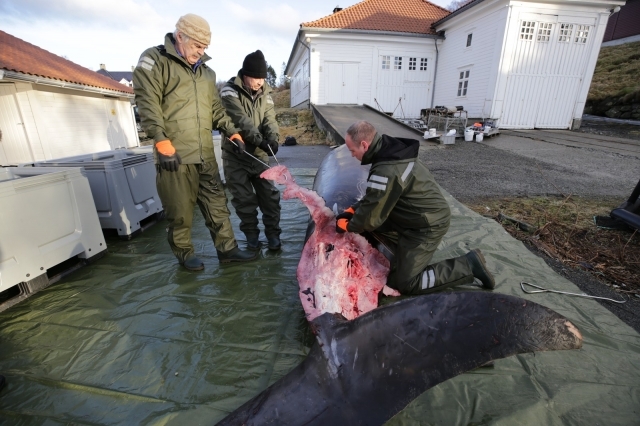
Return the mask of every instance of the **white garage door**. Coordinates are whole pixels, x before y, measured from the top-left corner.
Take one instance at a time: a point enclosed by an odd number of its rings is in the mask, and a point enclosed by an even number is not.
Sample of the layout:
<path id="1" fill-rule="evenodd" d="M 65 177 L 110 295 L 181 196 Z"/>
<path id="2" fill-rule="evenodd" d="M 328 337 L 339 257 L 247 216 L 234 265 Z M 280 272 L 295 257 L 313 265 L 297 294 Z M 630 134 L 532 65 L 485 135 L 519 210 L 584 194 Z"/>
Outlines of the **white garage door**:
<path id="1" fill-rule="evenodd" d="M 420 118 L 420 109 L 427 108 L 430 104 L 431 76 L 431 59 L 416 53 L 406 53 L 388 54 L 382 51 L 378 59 L 378 65 L 376 92 L 374 99 L 376 104 L 374 106 L 385 112 L 392 113 L 395 118 Z"/>
<path id="2" fill-rule="evenodd" d="M 327 73 L 327 104 L 357 104 L 358 100 L 358 63 L 329 62 L 325 62 Z"/>
<path id="3" fill-rule="evenodd" d="M 573 114 L 586 68 L 587 62 L 592 47 L 595 20 L 588 18 L 581 18 L 527 13 L 520 15 L 518 38 L 511 60 L 511 64 L 507 79 L 507 87 L 500 125 L 505 128 L 570 128 Z"/>
<path id="4" fill-rule="evenodd" d="M 0 165 L 15 165 L 34 161 L 28 142 L 23 121 L 16 100 L 16 90 L 14 84 L 0 84 L 0 132 L 2 132 L 0 139 Z"/>

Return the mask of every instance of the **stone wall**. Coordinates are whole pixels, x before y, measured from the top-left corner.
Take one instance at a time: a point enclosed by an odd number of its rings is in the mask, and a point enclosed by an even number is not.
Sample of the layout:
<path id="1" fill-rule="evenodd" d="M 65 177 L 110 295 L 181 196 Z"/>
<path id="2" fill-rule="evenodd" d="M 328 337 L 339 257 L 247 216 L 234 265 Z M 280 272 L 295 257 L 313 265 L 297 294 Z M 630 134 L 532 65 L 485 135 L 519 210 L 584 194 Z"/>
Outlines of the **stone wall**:
<path id="1" fill-rule="evenodd" d="M 640 120 L 640 91 L 619 97 L 608 97 L 601 100 L 588 100 L 583 113 L 593 115 L 624 119 Z"/>

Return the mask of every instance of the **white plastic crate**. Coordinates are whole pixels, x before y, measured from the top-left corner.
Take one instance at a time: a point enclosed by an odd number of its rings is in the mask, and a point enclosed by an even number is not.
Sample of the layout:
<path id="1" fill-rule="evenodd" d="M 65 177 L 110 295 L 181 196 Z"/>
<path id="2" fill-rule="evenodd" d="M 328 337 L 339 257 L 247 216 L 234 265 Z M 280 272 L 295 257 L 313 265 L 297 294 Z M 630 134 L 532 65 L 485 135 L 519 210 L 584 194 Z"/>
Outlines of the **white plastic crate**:
<path id="1" fill-rule="evenodd" d="M 61 169 L 43 168 L 0 168 L 0 263 L 0 292 L 19 284 L 23 286 L 22 293 L 32 293 L 48 285 L 47 270 L 63 262 L 76 256 L 82 259 L 89 259 L 99 255 L 107 248 L 94 205 L 88 180 L 80 168 Z"/>
<path id="2" fill-rule="evenodd" d="M 37 167 L 82 167 L 89 181 L 100 223 L 103 229 L 115 229 L 121 238 L 127 239 L 142 228 L 141 222 L 155 214 L 162 212 L 163 208 L 155 186 L 156 172 L 152 152 L 144 152 L 129 150 L 114 150 L 78 156 L 57 159 L 34 163 Z"/>

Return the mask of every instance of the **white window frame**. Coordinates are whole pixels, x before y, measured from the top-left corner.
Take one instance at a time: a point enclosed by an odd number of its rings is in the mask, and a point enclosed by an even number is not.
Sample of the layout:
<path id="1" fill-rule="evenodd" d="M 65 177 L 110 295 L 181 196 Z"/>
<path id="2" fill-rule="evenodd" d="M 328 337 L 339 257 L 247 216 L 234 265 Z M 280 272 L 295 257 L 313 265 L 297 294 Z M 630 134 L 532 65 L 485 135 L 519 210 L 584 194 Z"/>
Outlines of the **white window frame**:
<path id="1" fill-rule="evenodd" d="M 381 58 L 382 58 L 381 65 L 381 69 L 384 70 L 390 70 L 391 58 L 390 60 L 391 56 L 389 55 L 382 55 Z"/>
<path id="2" fill-rule="evenodd" d="M 401 56 L 394 56 L 394 59 L 393 70 L 402 70 L 402 61 L 403 57 Z"/>
<path id="3" fill-rule="evenodd" d="M 520 28 L 520 34 L 519 36 L 520 40 L 529 41 L 533 41 L 536 27 L 536 21 L 530 21 L 522 20 Z"/>
<path id="4" fill-rule="evenodd" d="M 574 37 L 574 42 L 578 44 L 586 44 L 587 42 L 590 30 L 590 26 L 588 25 L 577 25 L 575 30 Z"/>
<path id="5" fill-rule="evenodd" d="M 466 44 L 465 48 L 470 48 L 472 45 L 472 39 L 473 33 L 471 32 L 467 33 Z"/>
<path id="6" fill-rule="evenodd" d="M 428 69 L 428 58 L 420 58 L 420 62 L 419 69 L 421 71 L 427 71 Z"/>
<path id="7" fill-rule="evenodd" d="M 553 23 L 545 22 L 538 22 L 538 29 L 537 34 L 536 41 L 539 42 L 545 43 L 550 41 L 553 28 Z"/>
<path id="8" fill-rule="evenodd" d="M 559 31 L 558 42 L 564 43 L 568 43 L 571 42 L 572 38 L 574 24 L 564 23 L 560 23 Z"/>
<path id="9" fill-rule="evenodd" d="M 457 97 L 462 98 L 466 97 L 468 92 L 468 87 L 470 72 L 470 68 L 459 70 L 459 76 L 457 90 Z"/>
<path id="10" fill-rule="evenodd" d="M 415 71 L 417 68 L 417 57 L 409 57 L 409 71 Z"/>

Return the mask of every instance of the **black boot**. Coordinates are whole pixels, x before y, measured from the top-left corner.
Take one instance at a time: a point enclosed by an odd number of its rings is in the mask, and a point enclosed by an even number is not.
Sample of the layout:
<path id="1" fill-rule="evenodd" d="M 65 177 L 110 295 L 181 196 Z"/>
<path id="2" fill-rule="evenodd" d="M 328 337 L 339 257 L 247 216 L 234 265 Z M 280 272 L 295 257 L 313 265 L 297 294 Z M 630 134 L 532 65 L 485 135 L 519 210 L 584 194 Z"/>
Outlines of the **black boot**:
<path id="1" fill-rule="evenodd" d="M 190 271 L 199 271 L 204 269 L 204 265 L 202 261 L 198 258 L 196 256 L 192 256 L 185 260 L 182 264 L 184 267 Z"/>
<path id="2" fill-rule="evenodd" d="M 261 243 L 259 240 L 259 235 L 255 234 L 257 235 L 246 235 L 247 243 L 247 250 L 252 251 L 258 251 L 261 247 Z"/>
<path id="3" fill-rule="evenodd" d="M 217 250 L 218 259 L 220 263 L 239 262 L 245 262 L 250 261 L 256 259 L 258 254 L 257 252 L 245 251 L 240 250 L 237 246 L 235 248 L 229 251 L 224 253 Z"/>
<path id="4" fill-rule="evenodd" d="M 487 270 L 485 259 L 480 250 L 481 249 L 474 249 L 465 255 L 468 261 L 472 271 L 473 276 L 477 278 L 481 281 L 484 288 L 491 289 L 495 289 L 495 282 L 494 278 L 491 273 Z"/>
<path id="5" fill-rule="evenodd" d="M 281 249 L 281 241 L 279 237 L 277 236 L 267 237 L 268 241 L 268 249 L 271 250 L 276 251 Z"/>

